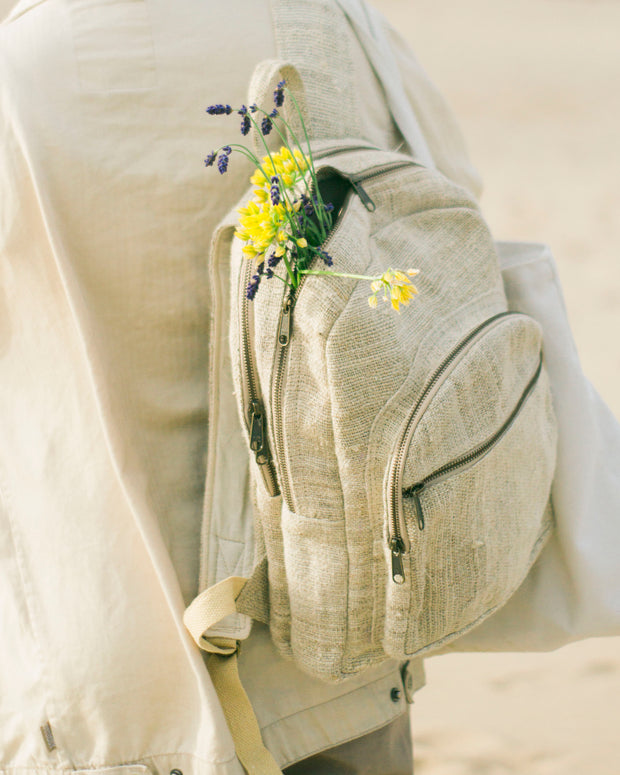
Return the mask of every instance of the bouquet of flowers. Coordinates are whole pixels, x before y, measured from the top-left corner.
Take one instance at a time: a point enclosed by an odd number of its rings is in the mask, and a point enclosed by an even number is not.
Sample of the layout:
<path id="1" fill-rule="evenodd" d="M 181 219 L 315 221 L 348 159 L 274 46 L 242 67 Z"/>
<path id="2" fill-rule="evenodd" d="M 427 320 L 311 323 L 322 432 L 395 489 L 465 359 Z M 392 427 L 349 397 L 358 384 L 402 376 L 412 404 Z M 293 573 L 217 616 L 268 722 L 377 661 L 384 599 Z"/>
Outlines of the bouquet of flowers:
<path id="1" fill-rule="evenodd" d="M 370 282 L 369 306 L 376 307 L 379 294 L 398 312 L 400 304 L 407 305 L 418 292 L 410 279 L 418 270 L 401 271 L 390 268 L 378 276 L 355 275 L 334 270 L 332 257 L 322 248 L 333 226 L 336 214 L 332 203 L 323 201 L 318 181 L 307 130 L 301 112 L 293 94 L 287 89 L 285 81 L 281 81 L 273 93 L 274 107 L 269 112 L 255 104 L 234 109 L 228 104 L 211 105 L 205 111 L 210 115 L 229 115 L 235 111 L 241 118 L 240 132 L 245 137 L 253 130 L 261 139 L 267 153 L 261 160 L 243 144 L 226 145 L 209 153 L 205 161 L 207 168 L 216 165 L 221 174 L 226 174 L 233 149 L 250 159 L 256 168 L 250 179 L 254 187 L 253 196 L 246 206 L 239 209 L 239 227 L 234 235 L 244 243 L 242 251 L 248 260 L 254 261 L 256 270 L 246 290 L 248 300 L 254 298 L 262 281 L 277 278 L 294 290 L 304 275 L 319 275 L 349 277 Z M 305 148 L 280 111 L 286 96 L 290 99 L 297 113 L 304 136 Z M 277 132 L 282 142 L 280 151 L 271 152 L 264 138 L 273 131 Z"/>

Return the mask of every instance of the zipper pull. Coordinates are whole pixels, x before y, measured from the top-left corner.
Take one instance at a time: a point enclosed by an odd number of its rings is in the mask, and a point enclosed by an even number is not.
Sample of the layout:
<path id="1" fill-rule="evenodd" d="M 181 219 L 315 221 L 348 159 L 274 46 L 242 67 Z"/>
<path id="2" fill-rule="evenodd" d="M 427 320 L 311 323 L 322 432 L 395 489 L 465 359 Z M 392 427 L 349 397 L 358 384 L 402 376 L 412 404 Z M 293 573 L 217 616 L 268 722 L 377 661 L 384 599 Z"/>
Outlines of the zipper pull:
<path id="1" fill-rule="evenodd" d="M 266 462 L 264 455 L 260 460 L 265 444 L 265 418 L 263 408 L 259 401 L 255 400 L 251 402 L 250 417 L 250 429 L 249 433 L 250 439 L 250 447 L 255 454 L 256 460 L 259 464 Z"/>
<path id="2" fill-rule="evenodd" d="M 376 206 L 374 202 L 370 197 L 366 191 L 359 182 L 358 183 L 354 177 L 349 177 L 349 181 L 365 207 L 369 212 L 373 212 L 376 210 Z"/>
<path id="3" fill-rule="evenodd" d="M 397 584 L 403 584 L 405 581 L 404 567 L 402 559 L 402 555 L 404 551 L 404 545 L 401 539 L 395 537 L 391 539 L 390 543 L 392 566 L 392 579 Z"/>
<path id="4" fill-rule="evenodd" d="M 419 530 L 423 530 L 425 526 L 424 516 L 419 495 L 423 490 L 425 485 L 423 483 L 416 485 L 407 492 L 407 497 L 411 497 L 413 501 L 418 526 Z"/>
<path id="5" fill-rule="evenodd" d="M 281 347 L 284 347 L 288 345 L 290 338 L 292 322 L 293 298 L 291 293 L 288 293 L 283 302 L 280 314 L 278 326 L 278 342 Z"/>

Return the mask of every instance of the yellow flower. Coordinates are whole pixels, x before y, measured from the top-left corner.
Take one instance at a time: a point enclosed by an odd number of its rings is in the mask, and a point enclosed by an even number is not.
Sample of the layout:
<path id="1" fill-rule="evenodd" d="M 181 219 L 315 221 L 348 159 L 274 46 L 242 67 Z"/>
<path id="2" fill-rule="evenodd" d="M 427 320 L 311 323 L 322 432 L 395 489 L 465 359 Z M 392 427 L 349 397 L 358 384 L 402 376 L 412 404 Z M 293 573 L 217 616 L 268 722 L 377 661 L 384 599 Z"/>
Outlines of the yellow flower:
<path id="1" fill-rule="evenodd" d="M 250 181 L 253 185 L 258 187 L 263 186 L 267 182 L 265 178 L 265 174 L 258 168 L 251 176 Z"/>
<path id="2" fill-rule="evenodd" d="M 419 270 L 409 269 L 406 273 L 400 270 L 387 269 L 379 278 L 374 279 L 371 283 L 371 289 L 373 293 L 368 300 L 369 305 L 374 308 L 377 306 L 377 295 L 383 288 L 383 298 L 386 302 L 389 299 L 393 308 L 398 312 L 400 304 L 406 305 L 413 299 L 418 292 L 416 287 L 411 282 L 410 277 L 415 276 Z"/>
<path id="3" fill-rule="evenodd" d="M 251 259 L 255 259 L 260 253 L 254 245 L 249 243 L 242 248 L 242 252 L 245 257 Z"/>
<path id="4" fill-rule="evenodd" d="M 291 150 L 283 146 L 280 150 L 264 157 L 250 179 L 254 187 L 251 200 L 238 210 L 240 220 L 234 236 L 244 243 L 242 250 L 243 256 L 259 263 L 265 260 L 265 256 L 274 252 L 276 257 L 286 256 L 287 247 L 294 242 L 300 249 L 308 248 L 308 243 L 303 234 L 295 233 L 295 225 L 298 221 L 298 213 L 302 205 L 300 193 L 308 188 L 304 178 L 309 168 L 308 160 L 299 149 Z"/>

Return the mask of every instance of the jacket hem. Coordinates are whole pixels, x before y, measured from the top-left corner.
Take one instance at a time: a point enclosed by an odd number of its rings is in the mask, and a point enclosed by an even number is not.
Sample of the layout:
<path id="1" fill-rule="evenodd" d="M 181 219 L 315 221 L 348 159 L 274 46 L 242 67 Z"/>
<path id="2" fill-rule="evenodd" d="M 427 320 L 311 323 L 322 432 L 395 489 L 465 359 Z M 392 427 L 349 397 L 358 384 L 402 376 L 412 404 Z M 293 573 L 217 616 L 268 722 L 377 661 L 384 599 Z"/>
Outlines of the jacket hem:
<path id="1" fill-rule="evenodd" d="M 275 721 L 261 729 L 262 739 L 282 769 L 322 751 L 338 746 L 384 727 L 409 710 L 403 694 L 396 703 L 392 698 L 392 689 L 402 689 L 402 681 L 399 670 L 393 670 L 375 680 L 340 696 Z M 412 662 L 413 691 L 420 689 L 426 683 L 422 661 Z M 323 705 L 329 705 L 329 720 L 326 724 Z M 356 714 L 351 714 L 351 707 L 356 708 Z"/>

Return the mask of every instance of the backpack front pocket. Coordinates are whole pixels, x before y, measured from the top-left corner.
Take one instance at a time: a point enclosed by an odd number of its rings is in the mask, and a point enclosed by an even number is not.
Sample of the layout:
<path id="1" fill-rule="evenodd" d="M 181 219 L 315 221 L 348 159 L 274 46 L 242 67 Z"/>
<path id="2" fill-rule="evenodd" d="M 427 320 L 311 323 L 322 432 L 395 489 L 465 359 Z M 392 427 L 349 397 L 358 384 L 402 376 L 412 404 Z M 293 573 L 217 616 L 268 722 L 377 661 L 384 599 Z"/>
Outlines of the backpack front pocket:
<path id="1" fill-rule="evenodd" d="M 290 604 L 290 644 L 296 659 L 304 666 L 304 670 L 325 680 L 339 680 L 344 677 L 342 663 L 347 631 L 347 614 L 349 603 L 349 562 L 344 521 L 309 517 L 293 513 L 282 503 L 282 527 L 284 554 Z"/>
<path id="2" fill-rule="evenodd" d="M 555 463 L 555 429 L 548 382 L 541 355 L 540 331 L 536 323 L 522 314 L 502 313 L 481 324 L 456 346 L 435 371 L 403 425 L 387 476 L 388 553 L 391 576 L 387 592 L 386 652 L 407 656 L 436 648 L 474 626 L 506 601 L 523 579 L 541 548 L 550 524 L 549 492 Z"/>

